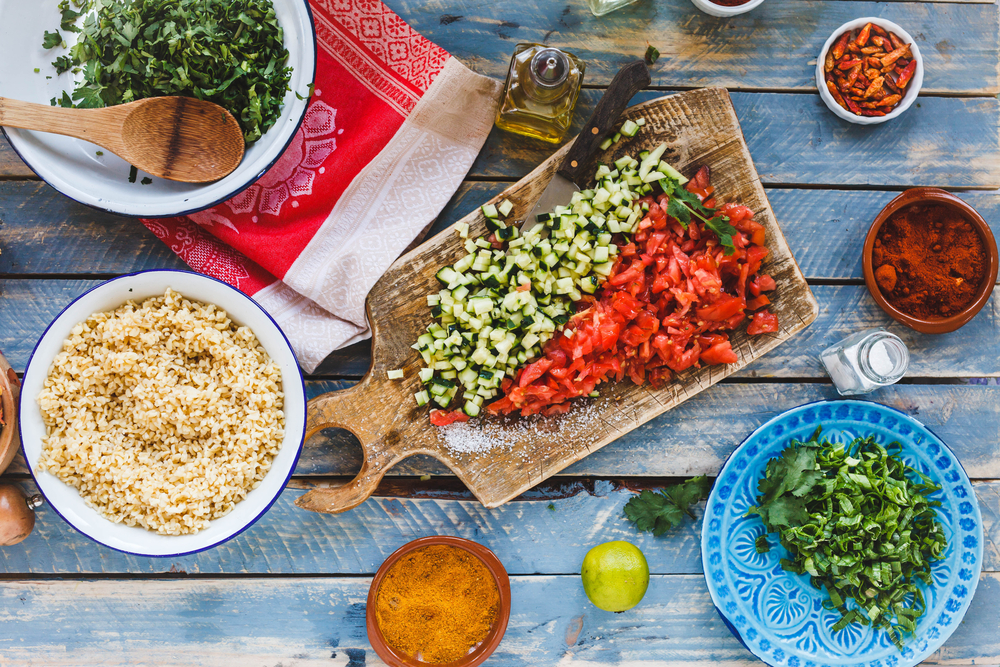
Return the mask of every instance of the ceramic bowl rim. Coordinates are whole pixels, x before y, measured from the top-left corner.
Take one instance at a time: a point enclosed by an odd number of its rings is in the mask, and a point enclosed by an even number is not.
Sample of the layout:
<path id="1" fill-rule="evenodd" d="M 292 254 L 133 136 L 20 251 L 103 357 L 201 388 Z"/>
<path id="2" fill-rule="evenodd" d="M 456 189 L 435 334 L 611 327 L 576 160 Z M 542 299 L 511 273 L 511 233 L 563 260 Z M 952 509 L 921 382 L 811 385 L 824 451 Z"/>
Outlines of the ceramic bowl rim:
<path id="1" fill-rule="evenodd" d="M 302 451 L 305 438 L 306 406 L 307 401 L 303 400 L 303 411 L 300 417 L 302 434 L 297 444 L 285 440 L 282 446 L 295 446 L 295 452 L 288 472 L 274 496 L 245 524 L 208 545 L 192 549 L 162 554 L 128 550 L 109 545 L 101 539 L 99 530 L 88 532 L 66 517 L 45 492 L 30 461 L 27 467 L 34 483 L 53 511 L 72 528 L 89 539 L 110 549 L 130 555 L 154 558 L 170 558 L 196 554 L 216 547 L 236 537 L 247 530 L 263 517 L 279 498 L 293 475 Z M 216 278 L 188 270 L 172 269 L 151 269 L 124 274 L 98 284 L 85 291 L 68 303 L 46 327 L 36 343 L 25 365 L 24 376 L 26 380 L 40 347 L 56 324 L 72 306 L 88 295 L 112 283 L 144 274 L 187 274 L 222 285 L 260 310 L 273 325 L 294 359 L 294 351 L 287 337 L 272 316 L 259 304 L 249 296 Z M 304 378 L 300 367 L 296 364 L 298 383 L 292 378 L 282 377 L 283 389 L 287 394 L 287 386 L 296 386 L 305 400 L 306 395 Z M 285 410 L 285 432 L 291 430 L 290 424 L 296 416 Z M 19 399 L 19 413 L 28 397 L 28 392 L 24 390 L 23 381 Z M 23 420 L 19 419 L 17 427 L 20 440 L 24 443 Z"/>
<path id="2" fill-rule="evenodd" d="M 488 636 L 476 650 L 459 660 L 449 663 L 442 663 L 434 667 L 476 667 L 488 659 L 499 645 L 506 631 L 511 611 L 511 595 L 509 577 L 502 563 L 488 547 L 467 539 L 453 536 L 435 535 L 415 539 L 405 544 L 392 553 L 378 569 L 370 585 L 366 607 L 366 626 L 368 639 L 377 655 L 391 667 L 426 667 L 432 664 L 415 660 L 398 652 L 387 644 L 375 618 L 376 597 L 381 584 L 390 568 L 403 556 L 422 547 L 436 545 L 446 545 L 463 549 L 479 559 L 492 574 L 499 593 L 499 614 Z"/>
<path id="3" fill-rule="evenodd" d="M 955 195 L 939 188 L 919 187 L 905 190 L 886 205 L 875 218 L 865 238 L 862 253 L 862 269 L 868 291 L 880 308 L 896 321 L 918 332 L 928 334 L 948 333 L 957 330 L 975 317 L 988 301 L 995 287 L 1000 259 L 995 238 L 988 224 L 974 207 Z M 878 232 L 889 217 L 904 207 L 923 202 L 939 203 L 962 213 L 963 217 L 976 227 L 989 255 L 989 267 L 983 283 L 977 290 L 975 299 L 960 312 L 948 318 L 937 320 L 926 320 L 908 314 L 892 306 L 882 294 L 875 278 L 872 257 L 874 245 Z"/>
<path id="4" fill-rule="evenodd" d="M 252 186 L 278 162 L 294 141 L 304 121 L 312 100 L 306 99 L 297 118 L 293 123 L 294 127 L 288 138 L 271 159 L 258 170 L 245 174 L 244 180 L 208 202 L 189 207 L 184 205 L 183 195 L 177 195 L 180 206 L 177 211 L 145 212 L 141 211 L 129 212 L 131 205 L 103 206 L 96 202 L 86 201 L 68 193 L 49 180 L 53 175 L 43 175 L 35 165 L 41 164 L 42 172 L 46 172 L 43 161 L 35 160 L 35 164 L 27 159 L 18 145 L 21 140 L 11 136 L 5 127 L 0 126 L 0 132 L 18 158 L 45 183 L 70 200 L 95 210 L 117 215 L 154 219 L 185 216 L 214 207 L 239 195 Z M 318 47 L 315 20 L 309 0 L 299 0 L 304 7 L 312 46 L 312 56 L 310 65 L 310 84 L 314 84 L 318 62 Z M 276 124 L 268 131 L 277 129 Z M 210 187 L 214 182 L 205 185 Z"/>
<path id="5" fill-rule="evenodd" d="M 907 31 L 894 22 L 878 17 L 863 17 L 846 22 L 834 31 L 826 41 L 819 53 L 816 66 L 816 85 L 821 98 L 829 109 L 840 118 L 851 123 L 863 125 L 873 125 L 883 123 L 896 118 L 904 112 L 916 101 L 923 83 L 924 71 L 924 62 L 917 43 Z M 857 116 L 842 108 L 833 98 L 826 86 L 824 66 L 825 56 L 837 38 L 847 31 L 862 27 L 869 22 L 895 34 L 911 45 L 911 51 L 917 66 L 908 88 L 900 102 L 894 110 L 885 116 L 875 117 Z"/>

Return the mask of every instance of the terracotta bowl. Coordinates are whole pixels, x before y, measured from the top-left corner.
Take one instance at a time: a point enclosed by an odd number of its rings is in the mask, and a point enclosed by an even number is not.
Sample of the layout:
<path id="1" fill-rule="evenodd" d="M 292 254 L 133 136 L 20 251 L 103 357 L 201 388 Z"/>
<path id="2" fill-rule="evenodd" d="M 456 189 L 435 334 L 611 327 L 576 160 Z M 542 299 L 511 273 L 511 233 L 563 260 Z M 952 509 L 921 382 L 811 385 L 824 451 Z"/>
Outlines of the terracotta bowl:
<path id="1" fill-rule="evenodd" d="M 367 600 L 366 617 L 367 635 L 376 654 L 390 667 L 469 667 L 476 667 L 485 661 L 498 646 L 506 630 L 510 615 L 511 601 L 510 582 L 505 569 L 497 557 L 487 548 L 475 542 L 461 538 L 446 536 L 430 536 L 409 542 L 389 556 L 378 570 L 371 584 Z M 492 574 L 499 592 L 499 614 L 487 637 L 476 649 L 460 660 L 449 663 L 430 663 L 420 661 L 399 652 L 387 644 L 376 620 L 375 606 L 378 590 L 389 569 L 402 557 L 419 548 L 433 545 L 446 545 L 461 548 L 478 558 Z"/>
<path id="2" fill-rule="evenodd" d="M 20 387 L 18 379 L 15 372 L 5 358 L 0 353 L 0 409 L 2 409 L 2 417 L 5 425 L 0 426 L 0 473 L 4 472 L 20 448 L 20 440 L 18 436 L 17 415 L 18 394 Z"/>
<path id="3" fill-rule="evenodd" d="M 868 289 L 877 304 L 894 319 L 904 325 L 921 333 L 936 334 L 952 332 L 969 322 L 984 306 L 992 294 L 998 276 L 998 252 L 996 242 L 988 224 L 974 208 L 954 195 L 938 188 L 919 187 L 907 190 L 891 201 L 877 216 L 866 237 L 863 249 L 863 272 Z M 973 300 L 964 310 L 949 318 L 930 320 L 917 318 L 893 307 L 883 295 L 875 279 L 872 254 L 877 234 L 884 222 L 900 209 L 915 203 L 933 203 L 943 205 L 958 213 L 978 230 L 989 255 L 989 264 L 985 280 L 980 286 Z"/>

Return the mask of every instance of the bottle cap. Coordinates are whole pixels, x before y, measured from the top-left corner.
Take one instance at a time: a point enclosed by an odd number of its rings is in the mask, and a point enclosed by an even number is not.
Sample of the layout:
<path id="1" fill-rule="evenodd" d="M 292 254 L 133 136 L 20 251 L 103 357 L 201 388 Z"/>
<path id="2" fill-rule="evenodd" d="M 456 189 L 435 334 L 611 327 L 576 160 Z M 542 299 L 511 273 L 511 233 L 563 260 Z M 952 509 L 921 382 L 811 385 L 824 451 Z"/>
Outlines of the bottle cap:
<path id="1" fill-rule="evenodd" d="M 537 52 L 532 58 L 529 70 L 532 77 L 537 85 L 544 88 L 555 88 L 562 84 L 567 79 L 570 69 L 570 63 L 566 54 L 558 49 L 552 48 L 546 48 Z"/>

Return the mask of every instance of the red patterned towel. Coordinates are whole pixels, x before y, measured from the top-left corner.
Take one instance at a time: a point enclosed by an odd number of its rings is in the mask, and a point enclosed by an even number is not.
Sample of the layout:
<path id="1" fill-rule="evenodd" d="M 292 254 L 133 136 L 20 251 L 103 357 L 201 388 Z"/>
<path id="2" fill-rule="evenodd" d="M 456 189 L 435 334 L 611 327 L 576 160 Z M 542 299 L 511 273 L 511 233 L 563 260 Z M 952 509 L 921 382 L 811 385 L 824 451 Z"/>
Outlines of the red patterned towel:
<path id="1" fill-rule="evenodd" d="M 367 293 L 388 267 L 441 210 L 462 181 L 491 129 L 501 83 L 474 73 L 414 30 L 378 0 L 311 0 L 316 29 L 318 58 L 314 93 L 302 126 L 286 152 L 256 184 L 227 202 L 187 217 L 142 221 L 192 268 L 223 280 L 253 297 L 273 316 L 289 338 L 304 369 L 311 372 L 331 351 L 368 337 L 364 302 Z"/>

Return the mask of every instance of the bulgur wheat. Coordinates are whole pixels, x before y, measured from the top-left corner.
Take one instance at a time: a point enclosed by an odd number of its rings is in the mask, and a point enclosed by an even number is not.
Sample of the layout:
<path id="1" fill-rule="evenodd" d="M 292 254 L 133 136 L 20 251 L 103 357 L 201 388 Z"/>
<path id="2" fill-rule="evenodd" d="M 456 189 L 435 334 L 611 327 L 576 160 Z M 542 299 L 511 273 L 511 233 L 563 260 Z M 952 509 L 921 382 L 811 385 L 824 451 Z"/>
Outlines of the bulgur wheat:
<path id="1" fill-rule="evenodd" d="M 96 313 L 74 328 L 54 362 L 38 400 L 46 427 L 38 468 L 77 488 L 84 500 L 108 519 L 168 535 L 195 533 L 229 512 L 263 479 L 280 447 L 284 431 L 282 374 L 248 327 L 235 325 L 218 306 L 192 301 L 169 289 L 162 297 L 150 297 L 138 305 L 133 300 L 112 311 Z"/>

